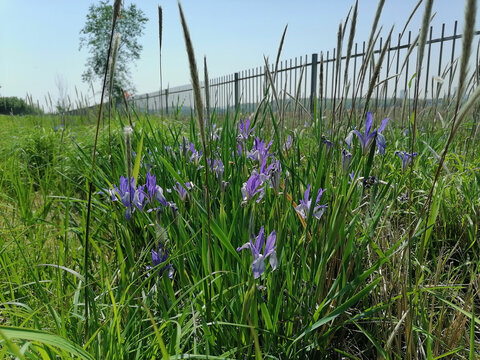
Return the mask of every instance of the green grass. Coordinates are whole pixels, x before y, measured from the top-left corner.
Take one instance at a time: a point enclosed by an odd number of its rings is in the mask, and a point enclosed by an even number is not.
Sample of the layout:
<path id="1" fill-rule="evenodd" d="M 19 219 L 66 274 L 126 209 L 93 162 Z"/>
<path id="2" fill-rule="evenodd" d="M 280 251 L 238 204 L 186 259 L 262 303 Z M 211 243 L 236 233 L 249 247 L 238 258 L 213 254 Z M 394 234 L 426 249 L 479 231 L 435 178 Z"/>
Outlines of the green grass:
<path id="1" fill-rule="evenodd" d="M 401 172 L 401 160 L 393 153 L 404 148 L 409 139 L 391 124 L 386 128 L 387 150 L 384 156 L 372 152 L 363 157 L 359 144 L 354 142 L 349 172 L 341 171 L 341 140 L 335 138 L 332 150 L 319 143 L 315 126 L 294 134 L 293 147 L 287 151 L 280 149 L 278 134 L 262 131 L 262 122 L 275 122 L 275 118 L 259 118 L 254 125 L 256 137 L 275 140 L 270 150 L 282 164 L 281 189 L 267 187 L 263 201 L 242 201 L 241 187 L 257 166 L 255 161 L 236 154 L 237 118 L 227 117 L 221 124 L 220 138 L 211 144 L 214 156 L 225 164 L 223 178 L 210 178 L 211 218 L 207 222 L 203 171 L 181 149 L 185 136 L 198 147 L 195 122 L 167 122 L 154 118 L 138 118 L 133 136 L 133 149 L 142 154 L 137 183 L 144 184 L 148 168 L 161 187 L 172 189 L 177 180 L 196 184 L 183 203 L 175 191 L 165 193 L 167 200 L 176 202 L 178 211 L 134 212 L 129 222 L 124 217 L 125 207 L 96 192 L 118 182 L 119 176 L 126 174 L 121 118 L 115 120 L 111 153 L 107 135 L 101 135 L 94 182 L 95 192 L 92 205 L 90 281 L 85 287 L 83 256 L 88 171 L 93 129 L 90 124 L 55 133 L 50 124 L 55 118 L 3 118 L 2 135 L 12 143 L 2 148 L 1 215 L 3 245 L 0 249 L 2 334 L 3 356 L 88 358 L 81 348 L 95 358 L 155 358 L 163 354 L 192 356 L 300 358 L 306 356 L 335 357 L 334 353 L 360 358 L 404 358 L 409 325 L 413 330 L 413 342 L 434 358 L 450 351 L 467 358 L 472 344 L 477 349 L 479 339 L 468 330 L 478 328 L 480 322 L 471 311 L 478 286 L 479 156 L 464 156 L 463 133 L 454 143 L 435 191 L 429 219 L 420 216 L 431 185 L 437 156 L 447 140 L 443 128 L 418 134 L 418 153 L 411 174 Z M 250 251 L 234 251 L 263 225 L 267 234 L 276 229 L 277 270 L 268 267 L 259 280 L 252 277 Z M 326 189 L 321 201 L 329 206 L 319 221 L 311 216 L 302 222 L 295 210 L 307 185 Z M 173 280 L 153 269 L 147 277 L 146 265 L 151 265 L 150 250 L 161 240 L 170 250 L 168 261 L 174 268 Z M 90 325 L 85 335 L 84 291 L 90 297 Z M 367 172 L 381 181 L 367 188 L 358 178 Z M 348 174 L 354 169 L 358 177 L 351 183 Z M 412 317 L 398 324 L 407 309 Z M 408 247 L 408 231 L 412 226 L 415 230 Z M 410 192 L 411 203 L 400 198 Z M 253 137 L 249 139 L 246 148 L 253 148 Z"/>

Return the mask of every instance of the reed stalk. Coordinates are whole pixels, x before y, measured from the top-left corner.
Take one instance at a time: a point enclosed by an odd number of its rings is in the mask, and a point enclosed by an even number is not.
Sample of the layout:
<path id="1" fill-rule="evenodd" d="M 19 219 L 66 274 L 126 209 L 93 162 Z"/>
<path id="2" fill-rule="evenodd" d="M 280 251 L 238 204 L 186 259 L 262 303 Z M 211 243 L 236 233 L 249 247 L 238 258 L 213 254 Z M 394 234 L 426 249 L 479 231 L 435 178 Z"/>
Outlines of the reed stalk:
<path id="1" fill-rule="evenodd" d="M 162 79 L 162 44 L 163 24 L 163 13 L 162 8 L 159 4 L 158 9 L 158 16 L 159 36 L 159 70 L 160 90 L 160 108 L 162 115 L 163 113 L 163 105 L 161 100 L 161 96 L 163 88 Z"/>
<path id="2" fill-rule="evenodd" d="M 202 145 L 204 156 L 203 156 L 205 171 L 205 204 L 207 212 L 208 243 L 209 262 L 208 260 L 210 274 L 211 273 L 212 259 L 211 238 L 210 221 L 211 217 L 210 202 L 209 179 L 209 167 L 208 160 L 210 156 L 207 144 L 205 130 L 205 124 L 203 110 L 203 104 L 196 62 L 192 43 L 189 31 L 180 2 L 178 2 L 178 6 L 183 30 L 186 49 L 189 61 L 189 65 L 195 103 L 195 107 L 197 114 L 197 118 L 200 131 Z"/>

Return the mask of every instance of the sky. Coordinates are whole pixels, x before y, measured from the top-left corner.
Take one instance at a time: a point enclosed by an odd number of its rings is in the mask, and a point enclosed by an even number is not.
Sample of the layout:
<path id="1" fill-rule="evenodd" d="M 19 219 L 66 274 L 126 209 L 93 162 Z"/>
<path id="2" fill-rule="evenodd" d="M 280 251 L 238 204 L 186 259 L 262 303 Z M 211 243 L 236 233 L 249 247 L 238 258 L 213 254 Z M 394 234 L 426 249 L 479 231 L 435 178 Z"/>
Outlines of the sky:
<path id="1" fill-rule="evenodd" d="M 209 79 L 264 65 L 263 56 L 275 59 L 284 26 L 288 28 L 281 56 L 282 60 L 333 49 L 336 45 L 339 23 L 344 21 L 354 0 L 182 0 L 182 5 L 193 43 L 199 71 L 203 74 L 203 56 L 207 57 Z M 91 0 L 0 0 L 0 96 L 16 96 L 25 99 L 27 94 L 47 108 L 46 99 L 50 97 L 54 103 L 65 93 L 72 99 L 77 98 L 76 91 L 85 95 L 91 104 L 99 101 L 100 82 L 94 84 L 93 89 L 80 80 L 89 54 L 86 48 L 79 50 L 80 31 L 84 25 L 90 5 L 98 2 Z M 139 41 L 143 47 L 140 59 L 130 65 L 132 80 L 136 88 L 136 95 L 160 90 L 158 25 L 158 4 L 163 8 L 162 68 L 163 88 L 190 84 L 190 76 L 178 9 L 177 0 L 139 0 L 135 2 L 149 20 Z M 465 0 L 436 0 L 433 7 L 434 17 L 432 23 L 435 37 L 440 35 L 441 24 L 445 23 L 447 35 L 453 33 L 454 20 L 459 20 L 458 33 L 462 31 Z M 394 35 L 400 33 L 419 0 L 386 0 L 379 25 L 383 27 L 383 34 L 395 25 Z M 377 0 L 359 0 L 357 27 L 355 41 L 361 42 L 368 40 L 377 5 Z M 414 34 L 420 29 L 424 6 L 423 2 L 408 27 Z M 477 11 L 476 29 L 480 29 L 480 11 Z M 126 7 L 133 1 L 124 0 Z"/>

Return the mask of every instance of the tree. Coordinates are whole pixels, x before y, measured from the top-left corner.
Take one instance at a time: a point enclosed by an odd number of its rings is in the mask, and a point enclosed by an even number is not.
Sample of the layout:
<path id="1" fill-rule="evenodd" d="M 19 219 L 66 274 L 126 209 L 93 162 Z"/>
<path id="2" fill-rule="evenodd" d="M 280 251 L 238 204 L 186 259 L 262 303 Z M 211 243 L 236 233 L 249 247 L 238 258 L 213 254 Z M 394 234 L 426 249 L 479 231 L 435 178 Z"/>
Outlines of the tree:
<path id="1" fill-rule="evenodd" d="M 122 9 L 120 16 L 117 21 L 115 29 L 116 33 L 121 35 L 121 39 L 116 58 L 113 86 L 111 97 L 115 99 L 120 99 L 123 95 L 120 90 L 122 89 L 130 93 L 134 93 L 134 87 L 131 79 L 129 64 L 134 61 L 139 59 L 142 48 L 138 41 L 139 37 L 143 34 L 145 24 L 148 20 L 142 10 L 138 8 L 135 4 L 131 4 L 126 8 Z M 90 6 L 85 25 L 81 31 L 80 44 L 79 48 L 87 47 L 91 56 L 87 60 L 86 69 L 82 75 L 82 80 L 88 83 L 103 79 L 110 40 L 113 12 L 113 8 L 106 0 L 102 0 L 98 5 L 94 4 Z"/>
<path id="2" fill-rule="evenodd" d="M 42 110 L 33 104 L 29 104 L 24 100 L 17 97 L 0 97 L 0 114 L 7 115 L 28 115 L 43 114 Z"/>

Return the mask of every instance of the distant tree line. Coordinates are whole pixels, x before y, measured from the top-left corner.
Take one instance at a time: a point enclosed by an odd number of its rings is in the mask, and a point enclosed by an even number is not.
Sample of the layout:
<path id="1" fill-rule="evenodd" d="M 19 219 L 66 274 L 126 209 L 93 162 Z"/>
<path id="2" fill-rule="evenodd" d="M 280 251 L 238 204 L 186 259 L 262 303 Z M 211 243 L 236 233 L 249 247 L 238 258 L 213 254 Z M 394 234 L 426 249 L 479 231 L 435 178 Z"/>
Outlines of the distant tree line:
<path id="1" fill-rule="evenodd" d="M 0 114 L 9 115 L 29 115 L 40 114 L 44 112 L 37 107 L 33 105 L 29 105 L 25 100 L 15 97 L 0 97 Z"/>

